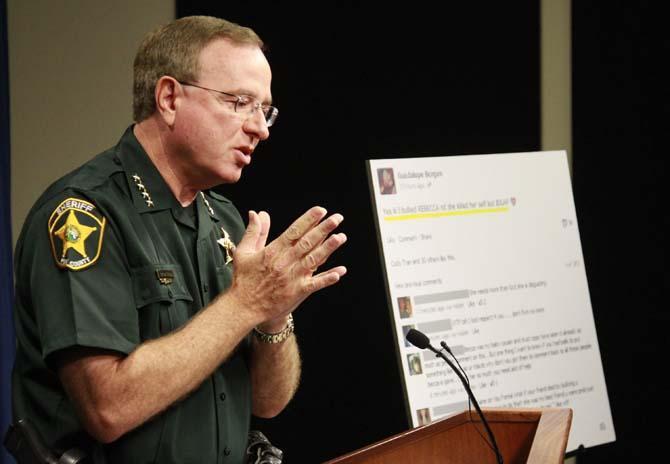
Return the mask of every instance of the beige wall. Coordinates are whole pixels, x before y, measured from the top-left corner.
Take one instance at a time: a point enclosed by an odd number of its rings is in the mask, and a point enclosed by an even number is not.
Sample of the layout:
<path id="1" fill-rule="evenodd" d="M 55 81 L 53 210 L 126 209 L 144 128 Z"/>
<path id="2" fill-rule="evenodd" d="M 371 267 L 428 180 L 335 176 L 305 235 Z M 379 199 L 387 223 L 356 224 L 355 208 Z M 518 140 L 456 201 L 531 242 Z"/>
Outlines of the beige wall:
<path id="1" fill-rule="evenodd" d="M 541 130 L 542 150 L 566 150 L 571 164 L 572 146 L 572 108 L 571 101 L 572 97 L 571 74 L 571 0 L 541 0 Z"/>
<path id="2" fill-rule="evenodd" d="M 7 0 L 9 56 L 13 236 L 15 242 L 27 212 L 46 186 L 96 153 L 116 143 L 122 132 L 132 121 L 132 63 L 136 49 L 144 34 L 158 25 L 172 20 L 175 15 L 174 0 L 27 0 Z"/>
<path id="3" fill-rule="evenodd" d="M 541 0 L 541 13 L 540 17 L 541 35 L 541 150 L 566 150 L 571 171 L 572 171 L 572 109 L 571 62 L 571 0 Z M 577 464 L 577 457 L 572 457 L 565 460 L 565 464 Z"/>

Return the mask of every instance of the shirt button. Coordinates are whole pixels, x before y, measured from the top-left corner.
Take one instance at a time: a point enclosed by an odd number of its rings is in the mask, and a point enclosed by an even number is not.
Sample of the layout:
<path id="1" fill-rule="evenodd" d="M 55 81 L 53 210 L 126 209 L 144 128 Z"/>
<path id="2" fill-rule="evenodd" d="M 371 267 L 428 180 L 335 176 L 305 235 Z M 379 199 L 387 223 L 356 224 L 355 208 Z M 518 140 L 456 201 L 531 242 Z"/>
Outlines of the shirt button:
<path id="1" fill-rule="evenodd" d="M 225 456 L 229 456 L 231 454 L 231 450 L 230 448 L 226 446 L 224 449 L 224 454 Z"/>
<path id="2" fill-rule="evenodd" d="M 209 284 L 204 284 L 203 286 L 203 290 L 206 294 L 207 293 L 209 288 L 208 285 Z"/>
<path id="3" fill-rule="evenodd" d="M 226 397 L 226 394 L 222 392 L 219 396 L 221 401 L 225 401 Z"/>

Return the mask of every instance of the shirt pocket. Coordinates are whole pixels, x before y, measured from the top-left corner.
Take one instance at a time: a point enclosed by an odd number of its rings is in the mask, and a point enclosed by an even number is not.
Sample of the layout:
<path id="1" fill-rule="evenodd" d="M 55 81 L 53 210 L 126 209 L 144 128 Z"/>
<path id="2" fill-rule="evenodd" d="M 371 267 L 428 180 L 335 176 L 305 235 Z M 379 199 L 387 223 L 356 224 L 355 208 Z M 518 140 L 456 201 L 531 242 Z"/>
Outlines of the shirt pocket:
<path id="1" fill-rule="evenodd" d="M 156 338 L 176 330 L 188 321 L 192 314 L 193 298 L 186 287 L 181 266 L 177 264 L 155 264 L 131 270 L 134 297 L 138 314 L 138 318 L 141 340 Z"/>

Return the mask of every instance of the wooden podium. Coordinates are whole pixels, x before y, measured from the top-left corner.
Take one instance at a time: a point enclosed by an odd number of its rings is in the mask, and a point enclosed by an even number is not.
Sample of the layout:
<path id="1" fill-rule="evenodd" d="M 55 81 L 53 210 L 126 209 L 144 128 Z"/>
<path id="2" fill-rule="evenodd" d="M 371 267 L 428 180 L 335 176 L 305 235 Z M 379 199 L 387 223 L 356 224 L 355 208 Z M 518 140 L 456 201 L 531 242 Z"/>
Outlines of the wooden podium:
<path id="1" fill-rule="evenodd" d="M 325 464 L 496 464 L 495 454 L 488 444 L 489 437 L 475 410 L 471 413 L 467 411 L 394 436 L 330 461 Z M 490 408 L 483 411 L 492 430 L 505 464 L 563 464 L 572 417 L 572 410 L 567 408 L 557 409 L 502 409 Z"/>

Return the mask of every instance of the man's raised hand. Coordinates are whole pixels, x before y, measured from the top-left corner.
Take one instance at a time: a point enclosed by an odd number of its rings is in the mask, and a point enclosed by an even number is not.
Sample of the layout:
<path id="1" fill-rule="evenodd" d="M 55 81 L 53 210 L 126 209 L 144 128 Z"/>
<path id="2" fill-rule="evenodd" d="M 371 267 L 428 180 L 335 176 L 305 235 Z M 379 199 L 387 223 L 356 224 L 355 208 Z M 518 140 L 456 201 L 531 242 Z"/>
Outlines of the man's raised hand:
<path id="1" fill-rule="evenodd" d="M 234 272 L 233 283 L 229 292 L 243 308 L 251 311 L 258 324 L 267 321 L 284 317 L 293 310 L 312 293 L 335 283 L 347 272 L 345 266 L 338 266 L 316 274 L 316 270 L 325 263 L 332 253 L 345 243 L 347 238 L 343 233 L 331 234 L 344 218 L 339 214 L 334 214 L 322 221 L 326 214 L 326 209 L 319 207 L 313 207 L 296 220 L 289 228 L 276 239 L 266 246 L 270 223 L 270 216 L 265 212 L 249 211 L 249 223 L 245 233 L 234 254 Z"/>

